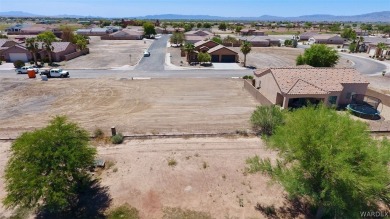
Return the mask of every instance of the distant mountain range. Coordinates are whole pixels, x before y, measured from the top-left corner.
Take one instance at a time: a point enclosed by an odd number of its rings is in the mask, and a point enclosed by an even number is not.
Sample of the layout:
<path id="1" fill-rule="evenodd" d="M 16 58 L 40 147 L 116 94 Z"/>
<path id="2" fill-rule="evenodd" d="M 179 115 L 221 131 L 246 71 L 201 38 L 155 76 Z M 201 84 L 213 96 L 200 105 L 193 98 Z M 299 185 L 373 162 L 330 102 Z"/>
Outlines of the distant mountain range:
<path id="1" fill-rule="evenodd" d="M 236 21 L 327 21 L 331 22 L 335 21 L 348 22 L 348 21 L 355 22 L 390 22 L 390 11 L 384 11 L 380 12 L 376 12 L 358 15 L 348 16 L 339 16 L 323 14 L 310 15 L 306 15 L 295 17 L 283 17 L 267 15 L 263 15 L 258 17 L 224 17 L 220 16 L 200 15 L 185 15 L 171 14 L 151 15 L 136 17 L 132 17 L 138 19 L 149 19 L 153 20 L 157 19 L 164 20 L 213 20 Z M 0 17 L 40 17 L 63 18 L 101 18 L 103 17 L 92 16 L 70 15 L 64 15 L 48 16 L 38 15 L 30 13 L 19 11 L 10 11 L 6 12 L 0 12 Z"/>

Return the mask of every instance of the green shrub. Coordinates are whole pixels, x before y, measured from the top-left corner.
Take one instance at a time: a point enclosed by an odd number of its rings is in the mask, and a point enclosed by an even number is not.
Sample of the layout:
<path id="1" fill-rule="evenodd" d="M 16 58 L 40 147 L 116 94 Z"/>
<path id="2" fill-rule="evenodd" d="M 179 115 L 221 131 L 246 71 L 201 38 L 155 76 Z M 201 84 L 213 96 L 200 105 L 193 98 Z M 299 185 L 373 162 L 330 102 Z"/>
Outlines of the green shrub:
<path id="1" fill-rule="evenodd" d="M 277 107 L 273 105 L 274 106 L 258 106 L 254 112 L 252 114 L 250 120 L 255 131 L 267 135 L 272 135 L 276 127 L 284 123 L 284 115 L 282 111 Z"/>
<path id="2" fill-rule="evenodd" d="M 252 81 L 253 77 L 252 75 L 246 75 L 242 77 L 244 78 L 242 79 L 251 79 Z"/>
<path id="3" fill-rule="evenodd" d="M 99 128 L 98 128 L 94 130 L 94 137 L 97 138 L 103 138 L 104 136 L 104 132 Z"/>
<path id="4" fill-rule="evenodd" d="M 15 62 L 13 63 L 15 68 L 20 68 L 26 65 L 25 64 L 24 62 L 20 60 L 15 60 L 17 61 L 13 61 Z"/>
<path id="5" fill-rule="evenodd" d="M 255 173 L 260 171 L 261 169 L 260 163 L 260 159 L 258 155 L 253 156 L 255 157 L 250 157 L 246 159 L 246 164 L 250 165 L 248 166 L 250 167 L 246 167 L 246 172 L 251 173 Z"/>
<path id="6" fill-rule="evenodd" d="M 122 134 L 120 133 L 116 134 L 116 135 L 111 137 L 111 142 L 114 144 L 120 144 L 122 143 L 124 138 Z"/>
<path id="7" fill-rule="evenodd" d="M 127 204 L 124 204 L 120 206 L 113 209 L 108 213 L 107 218 L 110 219 L 140 219 L 139 212 L 136 208 L 132 207 Z"/>

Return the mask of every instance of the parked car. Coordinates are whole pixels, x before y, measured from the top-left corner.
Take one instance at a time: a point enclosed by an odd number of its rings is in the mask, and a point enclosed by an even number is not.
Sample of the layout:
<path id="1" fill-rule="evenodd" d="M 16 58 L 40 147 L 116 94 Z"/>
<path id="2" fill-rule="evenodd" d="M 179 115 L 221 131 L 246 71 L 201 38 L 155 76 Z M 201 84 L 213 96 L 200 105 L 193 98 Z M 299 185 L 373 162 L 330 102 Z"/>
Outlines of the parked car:
<path id="1" fill-rule="evenodd" d="M 58 78 L 66 78 L 70 77 L 69 72 L 61 69 L 41 69 L 40 75 L 45 75 L 49 78 L 55 77 Z"/>
<path id="2" fill-rule="evenodd" d="M 39 73 L 39 69 L 35 67 L 31 66 L 24 66 L 15 70 L 17 74 L 27 74 L 27 71 L 30 69 L 32 69 L 36 72 L 34 73 Z"/>
<path id="3" fill-rule="evenodd" d="M 149 51 L 145 51 L 144 53 L 144 57 L 149 57 L 150 56 L 150 52 Z"/>

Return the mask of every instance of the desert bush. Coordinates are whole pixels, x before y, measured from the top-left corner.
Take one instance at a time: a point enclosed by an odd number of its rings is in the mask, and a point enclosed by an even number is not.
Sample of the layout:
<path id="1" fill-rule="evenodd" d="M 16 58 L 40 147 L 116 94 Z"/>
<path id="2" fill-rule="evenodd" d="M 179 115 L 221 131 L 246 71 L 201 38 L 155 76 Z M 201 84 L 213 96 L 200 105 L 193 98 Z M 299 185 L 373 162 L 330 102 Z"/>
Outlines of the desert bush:
<path id="1" fill-rule="evenodd" d="M 120 144 L 122 143 L 124 138 L 122 134 L 120 133 L 116 134 L 116 135 L 111 137 L 111 142 L 114 144 Z"/>
<path id="2" fill-rule="evenodd" d="M 99 128 L 98 128 L 94 130 L 94 137 L 97 138 L 103 138 L 104 136 L 104 132 Z"/>
<path id="3" fill-rule="evenodd" d="M 176 166 L 177 165 L 177 161 L 173 158 L 169 158 L 168 161 L 168 166 Z"/>
<path id="4" fill-rule="evenodd" d="M 253 128 L 256 132 L 260 133 L 267 135 L 272 135 L 276 127 L 284 123 L 284 113 L 277 107 L 273 105 L 274 106 L 258 106 L 254 112 L 252 114 L 250 120 L 252 124 Z"/>
<path id="5" fill-rule="evenodd" d="M 139 213 L 139 211 L 135 208 L 131 206 L 130 207 L 127 203 L 113 209 L 108 213 L 107 218 L 110 219 L 138 219 L 140 218 Z"/>
<path id="6" fill-rule="evenodd" d="M 24 62 L 20 60 L 15 60 L 17 61 L 13 61 L 15 62 L 13 63 L 15 68 L 20 68 L 26 65 L 25 64 Z"/>
<path id="7" fill-rule="evenodd" d="M 242 79 L 251 79 L 252 81 L 253 77 L 252 75 L 246 75 L 242 77 L 244 78 Z"/>

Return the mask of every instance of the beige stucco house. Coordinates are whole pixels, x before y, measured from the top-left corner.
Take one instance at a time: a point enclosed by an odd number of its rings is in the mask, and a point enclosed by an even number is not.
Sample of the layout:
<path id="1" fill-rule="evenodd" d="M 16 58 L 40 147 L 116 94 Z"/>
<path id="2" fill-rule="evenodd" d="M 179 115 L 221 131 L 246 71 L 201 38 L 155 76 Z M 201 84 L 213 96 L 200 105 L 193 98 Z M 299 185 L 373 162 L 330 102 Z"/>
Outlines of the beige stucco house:
<path id="1" fill-rule="evenodd" d="M 294 107 L 300 104 L 304 104 L 308 101 L 313 103 L 317 103 L 321 101 L 328 105 L 332 105 L 339 106 L 349 104 L 352 94 L 365 94 L 369 83 L 364 78 L 359 72 L 351 68 L 321 68 L 303 67 L 301 68 L 270 68 L 255 71 L 254 85 L 262 95 L 272 103 L 280 106 L 286 109 L 290 107 Z"/>
<path id="2" fill-rule="evenodd" d="M 226 63 L 237 62 L 239 57 L 238 58 L 238 53 L 230 49 L 211 40 L 206 40 L 208 41 L 200 41 L 194 44 L 194 51 L 189 57 L 190 62 L 197 62 L 197 56 L 199 52 L 202 52 L 210 54 L 211 58 L 211 62 L 222 62 Z"/>

